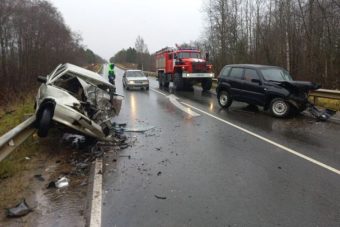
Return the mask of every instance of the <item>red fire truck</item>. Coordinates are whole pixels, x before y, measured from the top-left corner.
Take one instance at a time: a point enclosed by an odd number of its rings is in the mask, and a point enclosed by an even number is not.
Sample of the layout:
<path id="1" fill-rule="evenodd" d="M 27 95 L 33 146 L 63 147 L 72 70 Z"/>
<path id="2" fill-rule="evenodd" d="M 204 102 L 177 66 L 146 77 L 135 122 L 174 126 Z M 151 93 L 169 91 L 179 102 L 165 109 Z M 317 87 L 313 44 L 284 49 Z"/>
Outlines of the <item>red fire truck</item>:
<path id="1" fill-rule="evenodd" d="M 212 78 L 214 78 L 214 73 L 212 73 L 212 65 L 207 63 L 208 59 L 208 55 L 207 53 L 205 59 L 201 57 L 201 53 L 198 49 L 192 48 L 177 48 L 177 49 L 166 47 L 156 52 L 156 67 L 158 78 L 160 88 L 165 88 L 169 87 L 169 83 L 173 81 L 176 90 L 181 90 L 187 88 L 191 88 L 195 82 L 200 82 L 202 87 L 204 91 L 211 89 L 212 83 Z"/>

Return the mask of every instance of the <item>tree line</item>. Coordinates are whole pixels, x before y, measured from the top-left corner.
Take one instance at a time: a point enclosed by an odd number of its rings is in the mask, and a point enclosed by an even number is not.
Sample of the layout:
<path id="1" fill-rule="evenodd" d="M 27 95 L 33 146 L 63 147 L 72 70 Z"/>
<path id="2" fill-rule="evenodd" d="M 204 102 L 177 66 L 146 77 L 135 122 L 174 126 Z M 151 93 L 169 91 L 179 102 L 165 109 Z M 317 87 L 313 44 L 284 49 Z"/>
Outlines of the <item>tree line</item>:
<path id="1" fill-rule="evenodd" d="M 210 52 L 211 60 L 217 73 L 225 64 L 240 63 L 251 63 L 275 65 L 286 68 L 298 80 L 310 80 L 321 84 L 328 89 L 340 88 L 340 0 L 207 0 L 204 9 L 206 20 L 206 25 L 204 38 L 192 43 L 206 51 Z"/>
<path id="2" fill-rule="evenodd" d="M 8 104 L 13 99 L 32 91 L 39 85 L 36 81 L 37 76 L 47 74 L 60 63 L 70 62 L 79 65 L 85 65 L 91 63 L 99 63 L 105 61 L 90 50 L 85 48 L 81 43 L 82 39 L 67 26 L 58 10 L 49 2 L 45 0 L 0 0 L 0 105 Z"/>
<path id="3" fill-rule="evenodd" d="M 154 54 L 150 54 L 147 45 L 144 40 L 140 35 L 136 39 L 134 47 L 130 47 L 126 49 L 123 49 L 118 52 L 112 57 L 110 58 L 110 62 L 115 63 L 127 64 L 128 65 L 134 64 L 139 69 L 147 71 L 155 71 L 155 56 Z"/>

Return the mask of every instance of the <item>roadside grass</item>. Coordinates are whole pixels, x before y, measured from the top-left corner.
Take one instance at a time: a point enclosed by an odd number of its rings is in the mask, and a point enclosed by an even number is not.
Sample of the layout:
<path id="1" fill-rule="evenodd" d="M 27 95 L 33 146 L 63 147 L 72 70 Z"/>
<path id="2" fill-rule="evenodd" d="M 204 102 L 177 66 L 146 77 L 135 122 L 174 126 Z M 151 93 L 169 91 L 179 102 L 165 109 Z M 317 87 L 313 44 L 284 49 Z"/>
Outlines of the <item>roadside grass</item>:
<path id="1" fill-rule="evenodd" d="M 30 138 L 4 160 L 0 162 L 0 183 L 1 187 L 0 194 L 0 205 L 2 208 L 2 201 L 7 200 L 9 196 L 6 192 L 6 187 L 11 194 L 15 194 L 21 186 L 21 181 L 14 181 L 9 185 L 3 186 L 2 183 L 12 177 L 17 177 L 22 171 L 30 168 L 32 163 L 26 159 L 30 159 L 38 153 L 39 149 L 39 145 L 36 138 Z M 32 96 L 28 96 L 24 100 L 18 101 L 9 106 L 4 107 L 0 107 L 0 135 L 2 135 L 23 121 L 26 115 L 34 112 L 33 104 L 34 102 Z"/>
<path id="2" fill-rule="evenodd" d="M 0 107 L 0 135 L 4 134 L 8 131 L 13 128 L 24 120 L 25 115 L 34 113 L 34 100 L 33 96 L 28 95 L 23 101 L 18 101 L 9 106 L 4 107 Z"/>

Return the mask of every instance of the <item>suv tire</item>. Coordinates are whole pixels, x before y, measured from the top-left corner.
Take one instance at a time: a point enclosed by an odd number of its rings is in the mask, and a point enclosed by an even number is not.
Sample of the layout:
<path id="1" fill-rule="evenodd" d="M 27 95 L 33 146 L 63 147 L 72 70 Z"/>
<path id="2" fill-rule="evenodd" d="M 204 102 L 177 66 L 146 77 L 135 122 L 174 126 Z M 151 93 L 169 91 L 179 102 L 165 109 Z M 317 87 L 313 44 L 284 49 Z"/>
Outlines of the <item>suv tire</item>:
<path id="1" fill-rule="evenodd" d="M 270 112 L 271 114 L 276 117 L 281 118 L 287 117 L 290 114 L 291 108 L 290 104 L 283 99 L 281 98 L 274 98 L 270 103 L 270 108 L 269 106 Z"/>
<path id="2" fill-rule="evenodd" d="M 223 90 L 218 93 L 218 101 L 219 105 L 223 108 L 228 108 L 232 103 L 232 99 L 229 92 L 225 90 Z"/>

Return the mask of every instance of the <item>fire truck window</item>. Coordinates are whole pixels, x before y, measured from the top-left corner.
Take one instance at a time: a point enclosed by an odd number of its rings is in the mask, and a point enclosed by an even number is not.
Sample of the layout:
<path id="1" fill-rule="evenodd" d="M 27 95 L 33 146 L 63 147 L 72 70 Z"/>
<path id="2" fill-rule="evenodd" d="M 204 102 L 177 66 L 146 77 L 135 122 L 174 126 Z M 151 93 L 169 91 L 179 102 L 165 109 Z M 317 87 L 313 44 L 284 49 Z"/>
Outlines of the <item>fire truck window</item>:
<path id="1" fill-rule="evenodd" d="M 168 56 L 170 61 L 172 58 L 172 54 L 169 54 Z"/>

